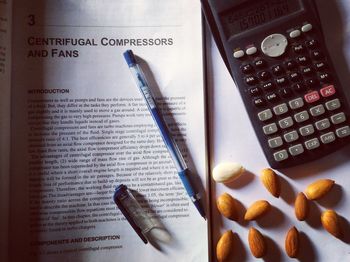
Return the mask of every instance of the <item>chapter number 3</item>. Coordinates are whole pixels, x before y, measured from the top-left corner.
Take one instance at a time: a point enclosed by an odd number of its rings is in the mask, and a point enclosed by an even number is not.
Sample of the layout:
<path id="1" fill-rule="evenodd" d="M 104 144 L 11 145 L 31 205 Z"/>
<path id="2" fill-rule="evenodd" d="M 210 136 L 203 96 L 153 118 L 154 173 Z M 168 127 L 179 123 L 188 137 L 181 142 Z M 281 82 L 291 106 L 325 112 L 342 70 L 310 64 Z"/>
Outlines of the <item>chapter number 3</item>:
<path id="1" fill-rule="evenodd" d="M 35 15 L 31 15 L 33 14 L 29 15 L 28 15 L 27 19 L 28 17 L 27 24 L 30 26 L 34 26 L 36 24 Z"/>

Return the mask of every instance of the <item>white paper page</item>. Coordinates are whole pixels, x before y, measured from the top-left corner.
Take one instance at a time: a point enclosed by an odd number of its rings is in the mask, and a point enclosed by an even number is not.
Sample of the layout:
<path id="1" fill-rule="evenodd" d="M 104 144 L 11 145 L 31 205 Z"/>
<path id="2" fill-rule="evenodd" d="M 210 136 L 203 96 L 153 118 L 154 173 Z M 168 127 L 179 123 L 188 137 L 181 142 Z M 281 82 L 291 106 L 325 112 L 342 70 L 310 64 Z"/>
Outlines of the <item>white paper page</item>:
<path id="1" fill-rule="evenodd" d="M 16 256 L 39 255 L 38 261 L 147 261 L 208 261 L 207 223 L 199 214 L 187 196 L 170 158 L 121 53 L 130 48 L 143 60 L 142 65 L 145 70 L 158 101 L 189 165 L 196 175 L 196 186 L 204 196 L 206 179 L 206 147 L 205 143 L 201 24 L 200 2 L 194 1 L 155 1 L 106 0 L 102 1 L 47 1 L 15 5 L 15 44 L 13 96 L 13 128 L 17 131 L 13 140 L 12 170 L 11 255 Z M 139 238 L 117 209 L 112 199 L 115 186 L 121 182 L 140 193 L 143 207 L 149 205 L 171 238 L 169 243 L 144 244 Z"/>
<path id="2" fill-rule="evenodd" d="M 12 5 L 11 1 L 0 1 L 0 88 L 1 92 L 0 101 L 0 209 L 4 211 L 0 215 L 0 230 L 1 234 L 0 241 L 0 253 L 3 260 L 7 262 L 8 238 L 8 219 L 9 215 L 8 211 L 9 205 L 9 182 L 10 144 L 10 95 L 11 49 L 11 22 L 12 14 L 11 9 Z"/>
<path id="3" fill-rule="evenodd" d="M 212 179 L 211 189 L 213 220 L 213 251 L 220 236 L 227 230 L 232 230 L 235 236 L 234 241 L 232 261 L 258 261 L 250 252 L 248 241 L 248 229 L 253 226 L 266 236 L 268 249 L 263 261 L 292 261 L 285 253 L 284 243 L 287 232 L 293 225 L 300 231 L 300 249 L 297 261 L 349 261 L 349 221 L 350 181 L 349 177 L 350 163 L 349 158 L 350 152 L 348 146 L 337 152 L 314 162 L 276 172 L 280 175 L 282 189 L 280 198 L 275 198 L 263 187 L 259 177 L 261 169 L 269 167 L 249 120 L 239 93 L 228 72 L 212 39 L 210 39 L 209 75 L 212 88 L 209 89 L 210 105 L 209 109 L 210 115 L 211 159 L 210 164 L 212 168 L 222 162 L 231 161 L 241 163 L 248 171 L 237 180 L 227 185 L 215 183 Z M 328 44 L 342 83 L 349 98 L 349 70 L 350 66 L 349 39 L 349 21 L 350 7 L 347 0 L 337 1 L 316 1 L 319 7 L 323 26 Z M 302 222 L 298 221 L 294 214 L 294 201 L 297 193 L 304 191 L 308 184 L 320 178 L 327 178 L 335 180 L 336 184 L 325 198 L 319 201 L 310 202 L 310 213 L 307 220 Z M 240 218 L 238 222 L 228 220 L 219 213 L 214 200 L 225 192 L 229 193 L 239 201 L 239 210 Z M 343 240 L 337 239 L 324 230 L 320 221 L 320 213 L 327 209 L 333 209 L 342 217 L 341 222 L 344 236 Z M 255 201 L 260 199 L 265 199 L 274 207 L 265 217 L 253 222 L 243 222 L 244 211 Z"/>

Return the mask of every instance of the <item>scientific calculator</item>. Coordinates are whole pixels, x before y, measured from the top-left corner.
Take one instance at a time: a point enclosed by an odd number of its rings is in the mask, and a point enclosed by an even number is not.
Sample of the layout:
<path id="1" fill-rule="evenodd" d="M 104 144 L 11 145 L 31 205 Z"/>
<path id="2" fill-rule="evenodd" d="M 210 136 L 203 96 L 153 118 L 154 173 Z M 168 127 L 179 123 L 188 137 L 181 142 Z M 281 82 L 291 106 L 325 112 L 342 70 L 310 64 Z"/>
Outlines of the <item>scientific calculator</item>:
<path id="1" fill-rule="evenodd" d="M 268 161 L 272 168 L 283 168 L 300 164 L 316 159 L 335 151 L 350 141 L 349 108 L 347 101 L 326 47 L 320 21 L 315 3 L 311 0 L 202 0 L 202 7 L 213 35 L 222 57 L 238 88 L 255 131 Z"/>

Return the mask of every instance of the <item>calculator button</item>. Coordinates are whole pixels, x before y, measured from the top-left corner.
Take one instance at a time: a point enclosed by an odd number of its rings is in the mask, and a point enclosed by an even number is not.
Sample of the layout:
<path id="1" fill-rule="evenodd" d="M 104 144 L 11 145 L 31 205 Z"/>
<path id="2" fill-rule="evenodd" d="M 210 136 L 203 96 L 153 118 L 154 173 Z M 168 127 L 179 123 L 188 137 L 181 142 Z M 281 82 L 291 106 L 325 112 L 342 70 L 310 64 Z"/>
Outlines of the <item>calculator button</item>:
<path id="1" fill-rule="evenodd" d="M 339 128 L 335 130 L 338 137 L 341 138 L 346 137 L 350 135 L 350 128 L 349 126 L 345 126 L 340 128 Z"/>
<path id="2" fill-rule="evenodd" d="M 309 64 L 310 60 L 308 57 L 304 56 L 300 56 L 298 57 L 297 58 L 297 62 L 301 65 L 305 65 Z"/>
<path id="3" fill-rule="evenodd" d="M 304 103 L 303 99 L 300 97 L 295 99 L 294 99 L 290 101 L 289 100 L 289 105 L 291 109 L 297 109 L 303 107 Z"/>
<path id="4" fill-rule="evenodd" d="M 310 107 L 310 112 L 312 116 L 317 117 L 315 116 L 319 116 L 325 113 L 325 109 L 323 105 L 319 105 L 315 106 L 311 108 Z"/>
<path id="5" fill-rule="evenodd" d="M 298 65 L 296 61 L 292 60 L 289 60 L 285 62 L 285 66 L 286 66 L 288 70 L 291 70 L 297 67 Z"/>
<path id="6" fill-rule="evenodd" d="M 267 65 L 266 61 L 260 58 L 256 59 L 253 63 L 257 68 L 262 68 L 266 66 Z"/>
<path id="7" fill-rule="evenodd" d="M 312 75 L 311 74 L 315 71 L 310 67 L 303 67 L 301 70 L 302 74 L 306 76 Z"/>
<path id="8" fill-rule="evenodd" d="M 317 40 L 313 39 L 306 41 L 306 46 L 311 49 L 315 49 L 318 45 L 318 44 Z"/>
<path id="9" fill-rule="evenodd" d="M 270 109 L 266 109 L 266 110 L 259 112 L 258 115 L 259 120 L 264 121 L 265 121 L 272 118 L 273 114 L 272 116 L 272 111 Z"/>
<path id="10" fill-rule="evenodd" d="M 317 86 L 318 82 L 317 80 L 313 78 L 308 78 L 310 79 L 305 80 L 305 83 L 307 87 L 311 88 Z"/>
<path id="11" fill-rule="evenodd" d="M 286 142 L 290 143 L 297 140 L 299 137 L 298 133 L 296 132 L 298 131 L 293 130 L 295 131 L 292 131 L 288 133 L 284 134 L 284 138 Z"/>
<path id="12" fill-rule="evenodd" d="M 278 57 L 285 53 L 286 48 L 288 44 L 287 38 L 284 35 L 280 34 L 271 34 L 264 39 L 261 44 L 261 49 L 265 55 L 269 56 L 270 57 Z"/>
<path id="13" fill-rule="evenodd" d="M 346 120 L 345 114 L 342 112 L 331 116 L 331 122 L 334 124 L 339 124 L 345 122 Z"/>
<path id="14" fill-rule="evenodd" d="M 318 148 L 320 145 L 319 140 L 316 138 L 312 138 L 314 139 L 309 140 L 304 143 L 306 148 L 306 149 L 311 150 Z"/>
<path id="15" fill-rule="evenodd" d="M 320 59 L 324 58 L 324 56 L 322 52 L 318 50 L 313 51 L 311 53 L 311 57 L 316 60 L 320 60 Z"/>
<path id="16" fill-rule="evenodd" d="M 306 87 L 304 83 L 295 83 L 297 84 L 293 84 L 292 87 L 293 90 L 300 93 L 305 91 L 306 89 Z"/>
<path id="17" fill-rule="evenodd" d="M 290 73 L 289 76 L 290 80 L 294 82 L 296 82 L 302 79 L 302 78 L 301 74 L 297 72 L 292 72 L 294 73 Z"/>
<path id="18" fill-rule="evenodd" d="M 287 88 L 283 88 L 279 90 L 279 94 L 283 97 L 286 98 L 291 97 L 293 93 L 292 92 L 290 88 L 286 87 Z"/>
<path id="19" fill-rule="evenodd" d="M 304 148 L 303 148 L 302 144 L 299 144 L 295 145 L 291 147 L 288 149 L 290 154 L 293 156 L 295 156 L 303 153 L 304 152 Z"/>
<path id="20" fill-rule="evenodd" d="M 254 70 L 253 66 L 250 64 L 244 64 L 246 65 L 242 65 L 241 68 L 242 73 L 247 74 L 253 72 Z"/>
<path id="21" fill-rule="evenodd" d="M 273 154 L 275 160 L 279 162 L 284 160 L 288 158 L 288 154 L 286 150 L 282 150 L 280 151 L 279 151 Z"/>
<path id="22" fill-rule="evenodd" d="M 249 76 L 245 78 L 245 81 L 247 85 L 253 85 L 257 84 L 258 80 L 255 76 Z"/>
<path id="23" fill-rule="evenodd" d="M 320 98 L 319 93 L 316 91 L 312 91 L 308 93 L 304 96 L 305 101 L 308 103 L 313 103 L 319 100 Z"/>
<path id="24" fill-rule="evenodd" d="M 331 100 L 325 103 L 326 108 L 331 111 L 336 109 L 340 108 L 341 105 L 339 99 L 337 98 L 332 100 Z"/>
<path id="25" fill-rule="evenodd" d="M 281 120 L 278 122 L 280 127 L 283 129 L 285 129 L 291 127 L 293 125 L 293 121 L 292 117 L 288 117 L 286 118 L 285 118 Z"/>
<path id="26" fill-rule="evenodd" d="M 293 45 L 292 48 L 295 53 L 301 53 L 305 51 L 305 47 L 301 44 L 295 44 L 297 45 Z"/>
<path id="27" fill-rule="evenodd" d="M 234 58 L 239 59 L 237 58 L 242 58 L 244 55 L 244 51 L 242 50 L 237 50 L 236 52 L 235 50 L 233 54 Z"/>
<path id="28" fill-rule="evenodd" d="M 249 91 L 250 95 L 252 96 L 256 96 L 261 94 L 261 89 L 258 87 L 252 87 L 254 88 L 250 88 Z"/>
<path id="29" fill-rule="evenodd" d="M 273 82 L 270 81 L 270 82 L 263 83 L 261 86 L 263 90 L 267 91 L 270 90 L 274 89 L 275 86 Z"/>
<path id="30" fill-rule="evenodd" d="M 260 80 L 268 80 L 271 76 L 271 74 L 267 71 L 262 71 L 258 73 L 258 76 Z"/>
<path id="31" fill-rule="evenodd" d="M 274 107 L 273 108 L 274 113 L 277 115 L 281 115 L 288 112 L 288 109 L 287 104 L 283 103 L 283 104 L 278 105 Z"/>
<path id="32" fill-rule="evenodd" d="M 309 119 L 309 115 L 307 111 L 304 111 L 300 112 L 294 115 L 294 118 L 296 122 L 300 123 L 305 121 Z"/>
<path id="33" fill-rule="evenodd" d="M 277 85 L 281 86 L 286 85 L 288 81 L 286 77 L 277 77 L 275 81 Z"/>
<path id="34" fill-rule="evenodd" d="M 267 125 L 263 126 L 263 130 L 264 134 L 269 135 L 277 132 L 278 131 L 278 127 L 277 127 L 276 123 L 274 123 Z"/>
<path id="35" fill-rule="evenodd" d="M 253 102 L 256 107 L 261 107 L 265 105 L 266 103 L 266 101 L 262 98 L 256 98 L 258 99 L 254 99 Z"/>
<path id="36" fill-rule="evenodd" d="M 283 142 L 281 137 L 274 137 L 276 138 L 269 139 L 268 142 L 270 148 L 276 148 L 284 144 L 283 143 Z"/>
<path id="37" fill-rule="evenodd" d="M 332 80 L 332 77 L 330 73 L 325 72 L 323 73 L 319 73 L 318 76 L 319 81 L 323 82 L 327 82 L 326 83 Z"/>
<path id="38" fill-rule="evenodd" d="M 320 136 L 320 139 L 323 144 L 327 144 L 332 142 L 335 141 L 336 138 L 334 133 L 333 132 L 329 132 L 329 133 L 324 134 Z"/>
<path id="39" fill-rule="evenodd" d="M 302 136 L 307 136 L 313 134 L 315 131 L 312 125 L 310 123 L 309 125 L 299 128 L 299 131 Z"/>
<path id="40" fill-rule="evenodd" d="M 328 97 L 333 95 L 337 92 L 336 91 L 333 85 L 328 85 L 330 86 L 326 86 L 320 89 L 320 92 L 323 97 Z"/>
<path id="41" fill-rule="evenodd" d="M 275 66 L 273 66 L 272 69 L 273 74 L 278 75 L 282 74 L 284 71 L 282 67 L 283 66 L 277 65 Z"/>
<path id="42" fill-rule="evenodd" d="M 270 93 L 266 95 L 266 99 L 270 102 L 274 102 L 278 100 L 278 95 L 275 93 Z"/>
<path id="43" fill-rule="evenodd" d="M 254 46 L 252 46 L 246 49 L 246 54 L 248 55 L 252 55 L 256 53 L 257 53 L 257 48 Z"/>
<path id="44" fill-rule="evenodd" d="M 289 35 L 290 38 L 296 38 L 300 36 L 301 35 L 301 31 L 299 30 L 294 30 L 290 32 Z"/>
<path id="45" fill-rule="evenodd" d="M 305 33 L 311 31 L 313 27 L 312 28 L 312 24 L 308 23 L 309 24 L 306 24 L 301 27 L 301 31 Z"/>
<path id="46" fill-rule="evenodd" d="M 327 64 L 324 62 L 316 62 L 318 63 L 314 63 L 315 68 L 318 70 L 323 70 L 327 68 Z"/>
<path id="47" fill-rule="evenodd" d="M 315 125 L 317 129 L 318 130 L 320 131 L 326 129 L 330 127 L 330 123 L 329 119 L 325 118 L 325 119 L 320 120 L 316 122 L 315 121 Z"/>

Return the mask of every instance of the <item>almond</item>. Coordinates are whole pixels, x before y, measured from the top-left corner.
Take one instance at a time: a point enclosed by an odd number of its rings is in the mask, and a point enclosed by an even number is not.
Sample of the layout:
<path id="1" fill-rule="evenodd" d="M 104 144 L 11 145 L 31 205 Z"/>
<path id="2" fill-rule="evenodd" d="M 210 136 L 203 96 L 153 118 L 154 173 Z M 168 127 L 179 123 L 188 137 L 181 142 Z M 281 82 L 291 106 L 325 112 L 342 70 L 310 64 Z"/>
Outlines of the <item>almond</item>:
<path id="1" fill-rule="evenodd" d="M 299 247 L 299 234 L 298 230 L 294 227 L 292 227 L 287 233 L 285 240 L 285 250 L 288 256 L 292 258 L 295 258 L 297 255 Z"/>
<path id="2" fill-rule="evenodd" d="M 260 178 L 262 182 L 265 187 L 273 196 L 278 198 L 280 195 L 280 183 L 278 175 L 271 169 L 270 168 L 266 168 L 261 171 L 261 175 Z"/>
<path id="3" fill-rule="evenodd" d="M 266 213 L 271 207 L 269 203 L 265 200 L 259 200 L 255 202 L 247 209 L 247 210 L 245 214 L 244 219 L 249 221 L 254 220 L 260 217 Z"/>
<path id="4" fill-rule="evenodd" d="M 213 171 L 212 172 L 212 176 L 215 181 L 215 182 L 222 183 L 228 183 L 236 179 L 242 175 L 245 170 L 243 166 L 241 164 L 234 162 L 223 162 L 214 167 Z"/>
<path id="5" fill-rule="evenodd" d="M 266 253 L 267 248 L 266 245 L 264 236 L 256 229 L 253 227 L 252 226 L 249 230 L 248 237 L 248 241 L 251 252 L 256 258 L 260 258 L 264 256 Z"/>
<path id="6" fill-rule="evenodd" d="M 238 214 L 236 205 L 236 201 L 231 195 L 227 193 L 223 193 L 223 194 L 219 196 L 216 203 L 217 203 L 217 207 L 220 213 L 227 218 L 232 220 L 236 220 L 238 218 Z"/>
<path id="7" fill-rule="evenodd" d="M 316 200 L 322 197 L 331 190 L 335 182 L 333 180 L 327 179 L 321 179 L 314 182 L 307 186 L 305 193 L 308 199 L 312 200 Z"/>
<path id="8" fill-rule="evenodd" d="M 216 251 L 217 259 L 219 262 L 227 260 L 230 255 L 233 245 L 234 238 L 233 234 L 231 230 L 228 230 L 222 235 L 218 242 L 216 247 Z"/>
<path id="9" fill-rule="evenodd" d="M 304 221 L 306 219 L 308 212 L 309 207 L 308 205 L 308 201 L 305 195 L 301 192 L 297 195 L 294 206 L 295 210 L 295 214 L 296 218 L 300 221 Z"/>
<path id="10" fill-rule="evenodd" d="M 331 210 L 325 210 L 321 215 L 321 222 L 324 228 L 331 234 L 337 238 L 340 238 L 342 235 L 340 224 L 340 220 L 339 217 L 335 211 Z"/>

